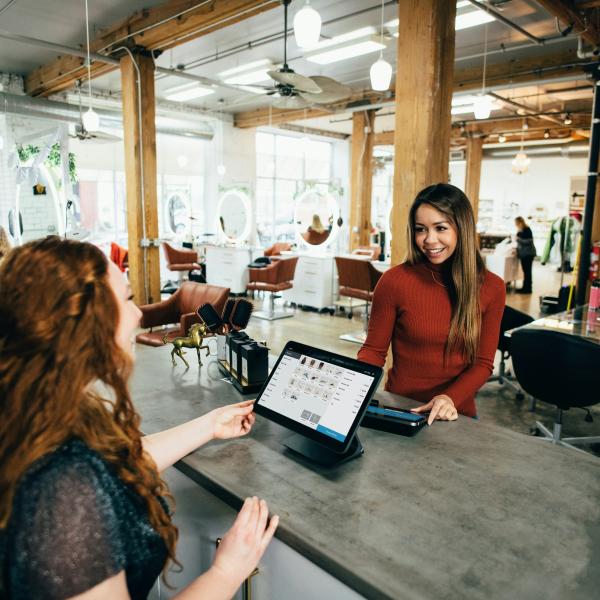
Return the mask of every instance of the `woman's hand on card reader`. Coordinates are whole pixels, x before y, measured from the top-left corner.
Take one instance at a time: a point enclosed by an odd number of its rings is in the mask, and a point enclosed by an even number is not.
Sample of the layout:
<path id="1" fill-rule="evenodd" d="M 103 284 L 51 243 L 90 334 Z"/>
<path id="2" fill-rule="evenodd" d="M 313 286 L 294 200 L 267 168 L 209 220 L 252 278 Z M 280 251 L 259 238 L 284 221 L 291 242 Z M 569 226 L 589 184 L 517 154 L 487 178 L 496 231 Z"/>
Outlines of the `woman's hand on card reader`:
<path id="1" fill-rule="evenodd" d="M 457 420 L 458 414 L 453 402 L 449 396 L 442 394 L 436 396 L 429 402 L 419 407 L 411 409 L 411 412 L 419 414 L 429 412 L 429 416 L 427 421 L 428 425 L 432 424 L 434 420 L 441 420 L 450 421 Z"/>

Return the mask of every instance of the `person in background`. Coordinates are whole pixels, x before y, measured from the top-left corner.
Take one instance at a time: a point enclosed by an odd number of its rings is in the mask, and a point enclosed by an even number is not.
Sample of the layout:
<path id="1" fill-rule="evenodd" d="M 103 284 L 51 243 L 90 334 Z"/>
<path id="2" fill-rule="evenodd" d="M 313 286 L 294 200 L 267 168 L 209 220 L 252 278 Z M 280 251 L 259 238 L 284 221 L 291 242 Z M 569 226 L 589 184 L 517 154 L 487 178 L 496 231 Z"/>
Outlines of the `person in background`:
<path id="1" fill-rule="evenodd" d="M 0 263 L 12 248 L 8 235 L 4 227 L 0 226 Z"/>
<path id="2" fill-rule="evenodd" d="M 515 225 L 517 229 L 516 239 L 517 243 L 517 255 L 520 261 L 524 276 L 522 288 L 516 290 L 517 293 L 524 294 L 532 294 L 532 264 L 537 252 L 534 243 L 532 231 L 522 216 L 515 217 Z"/>
<path id="3" fill-rule="evenodd" d="M 126 382 L 133 367 L 132 337 L 141 317 L 124 275 L 92 244 L 50 237 L 25 244 L 11 252 L 0 267 L 0 502 L 0 597 L 15 600 L 73 598 L 80 600 L 146 598 L 159 574 L 176 560 L 177 530 L 171 518 L 169 490 L 159 473 L 211 439 L 227 439 L 249 434 L 254 421 L 252 400 L 222 407 L 172 429 L 143 437 Z M 174 597 L 180 600 L 231 598 L 263 554 L 277 526 L 278 516 L 270 519 L 265 501 L 249 497 L 217 550 L 212 567 Z"/>
<path id="4" fill-rule="evenodd" d="M 456 420 L 459 413 L 472 417 L 476 417 L 475 394 L 491 374 L 505 302 L 505 286 L 501 279 L 487 270 L 477 247 L 474 215 L 469 200 L 461 190 L 449 184 L 441 183 L 427 187 L 418 194 L 410 209 L 407 228 L 408 254 L 406 262 L 392 268 L 383 274 L 375 289 L 367 337 L 358 354 L 358 360 L 383 367 L 391 341 L 393 361 L 384 389 L 424 403 L 412 411 L 418 413 L 429 412 L 428 425 L 435 420 Z"/>

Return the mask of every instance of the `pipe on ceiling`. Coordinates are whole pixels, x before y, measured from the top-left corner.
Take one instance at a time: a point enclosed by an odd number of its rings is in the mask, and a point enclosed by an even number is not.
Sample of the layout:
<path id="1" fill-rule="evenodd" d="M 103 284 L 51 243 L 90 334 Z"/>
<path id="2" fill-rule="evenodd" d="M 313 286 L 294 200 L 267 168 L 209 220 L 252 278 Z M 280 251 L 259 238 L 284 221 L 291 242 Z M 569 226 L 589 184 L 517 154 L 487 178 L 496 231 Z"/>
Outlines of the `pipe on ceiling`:
<path id="1" fill-rule="evenodd" d="M 538 45 L 544 45 L 546 39 L 537 37 L 515 23 L 503 15 L 497 10 L 488 5 L 476 0 L 467 0 L 473 5 L 494 17 L 495 19 L 526 37 L 534 43 Z"/>
<path id="2" fill-rule="evenodd" d="M 533 146 L 526 146 L 526 152 L 528 156 L 542 156 L 579 157 L 584 157 L 589 151 L 589 145 L 577 143 L 571 144 L 566 144 L 555 145 Z M 518 151 L 516 147 L 512 149 L 484 149 L 484 158 L 497 160 L 513 158 Z"/>
<path id="3" fill-rule="evenodd" d="M 81 122 L 80 110 L 78 106 L 54 101 L 43 98 L 36 98 L 25 95 L 20 95 L 0 93 L 0 111 L 5 113 L 43 119 L 52 119 L 77 124 Z M 188 124 L 180 128 L 156 126 L 156 132 L 161 134 L 200 139 L 211 140 L 215 134 L 213 130 L 191 129 Z M 101 120 L 101 125 L 109 128 L 122 127 L 122 115 L 118 112 L 105 109 L 95 109 Z"/>

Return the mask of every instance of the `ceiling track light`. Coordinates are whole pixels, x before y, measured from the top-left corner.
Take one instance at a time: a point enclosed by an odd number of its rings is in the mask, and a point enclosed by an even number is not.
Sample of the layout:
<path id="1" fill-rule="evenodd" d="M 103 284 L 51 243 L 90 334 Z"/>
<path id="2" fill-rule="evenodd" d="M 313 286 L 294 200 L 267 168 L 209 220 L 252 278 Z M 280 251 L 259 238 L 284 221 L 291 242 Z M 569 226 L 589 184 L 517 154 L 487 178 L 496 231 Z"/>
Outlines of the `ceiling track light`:
<path id="1" fill-rule="evenodd" d="M 382 0 L 381 9 L 381 18 L 380 41 L 382 48 L 380 51 L 380 55 L 377 61 L 373 63 L 370 69 L 370 79 L 372 89 L 376 91 L 387 91 L 390 87 L 392 76 L 392 66 L 383 57 L 383 39 L 384 17 L 384 0 Z"/>
<path id="2" fill-rule="evenodd" d="M 569 125 L 573 123 L 570 113 L 566 113 L 564 120 L 564 124 L 567 125 Z"/>
<path id="3" fill-rule="evenodd" d="M 549 129 L 546 129 L 543 135 L 544 139 L 548 139 L 550 137 L 550 133 Z"/>

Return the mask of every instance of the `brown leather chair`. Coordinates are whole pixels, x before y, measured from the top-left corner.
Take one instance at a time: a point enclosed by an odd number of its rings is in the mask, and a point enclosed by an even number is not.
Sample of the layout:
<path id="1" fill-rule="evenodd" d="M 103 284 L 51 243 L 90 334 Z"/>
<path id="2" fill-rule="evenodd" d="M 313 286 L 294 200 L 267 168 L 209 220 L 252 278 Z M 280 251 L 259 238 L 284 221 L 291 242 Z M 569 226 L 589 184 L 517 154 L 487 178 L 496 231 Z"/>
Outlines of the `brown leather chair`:
<path id="1" fill-rule="evenodd" d="M 261 311 L 252 313 L 255 317 L 268 320 L 274 320 L 283 318 L 292 317 L 293 315 L 288 313 L 275 311 L 274 301 L 276 293 L 293 287 L 293 283 L 298 257 L 292 257 L 278 260 L 263 268 L 249 268 L 249 282 L 246 289 L 253 291 L 266 291 L 271 292 L 270 303 L 268 312 Z"/>
<path id="2" fill-rule="evenodd" d="M 268 248 L 264 250 L 264 256 L 270 257 L 281 256 L 281 251 L 287 251 L 291 250 L 291 244 L 288 242 L 277 242 Z"/>
<path id="3" fill-rule="evenodd" d="M 177 249 L 165 242 L 162 245 L 164 251 L 168 270 L 180 273 L 179 275 L 180 284 L 183 278 L 183 272 L 187 272 L 189 273 L 194 270 L 200 270 L 201 266 L 198 262 L 198 255 L 196 251 L 192 250 L 187 250 Z"/>
<path id="4" fill-rule="evenodd" d="M 141 306 L 142 318 L 140 326 L 144 328 L 150 328 L 150 331 L 137 334 L 136 341 L 143 344 L 154 346 L 162 346 L 164 334 L 172 338 L 186 335 L 191 325 L 201 321 L 195 311 L 205 303 L 211 303 L 220 315 L 231 291 L 227 288 L 192 282 L 184 282 L 178 290 L 165 301 Z M 152 328 L 170 324 L 178 324 L 168 328 L 159 327 L 156 331 Z"/>
<path id="5" fill-rule="evenodd" d="M 364 343 L 368 324 L 369 312 L 369 304 L 372 300 L 375 287 L 380 278 L 382 273 L 373 266 L 370 261 L 362 259 L 336 256 L 335 259 L 338 272 L 339 282 L 339 295 L 366 301 L 365 325 L 363 331 L 343 334 L 340 339 L 357 343 Z"/>
<path id="6" fill-rule="evenodd" d="M 307 231 L 301 234 L 303 238 L 308 244 L 313 245 L 319 245 L 325 242 L 328 238 L 330 234 L 329 230 L 319 231 L 321 232 L 309 228 Z"/>
<path id="7" fill-rule="evenodd" d="M 381 252 L 380 246 L 375 245 L 373 246 L 359 246 L 352 251 L 352 255 L 366 256 L 370 258 L 370 260 L 377 260 Z"/>

